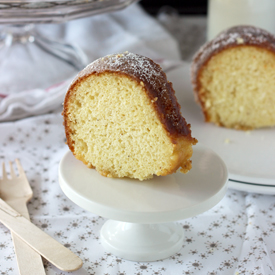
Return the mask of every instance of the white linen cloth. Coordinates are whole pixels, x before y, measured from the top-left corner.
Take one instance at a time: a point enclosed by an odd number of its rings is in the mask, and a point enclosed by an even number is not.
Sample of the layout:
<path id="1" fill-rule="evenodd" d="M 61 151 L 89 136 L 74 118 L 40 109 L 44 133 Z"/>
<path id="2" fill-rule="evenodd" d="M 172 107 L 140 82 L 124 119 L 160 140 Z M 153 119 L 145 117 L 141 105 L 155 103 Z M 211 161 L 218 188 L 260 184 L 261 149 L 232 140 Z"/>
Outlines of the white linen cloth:
<path id="1" fill-rule="evenodd" d="M 71 273 L 63 272 L 45 261 L 45 267 L 47 275 L 156 275 L 240 275 L 271 275 L 275 274 L 275 214 L 275 196 L 264 195 L 228 190 L 222 201 L 212 209 L 200 215 L 184 220 L 179 221 L 185 231 L 185 237 L 182 249 L 170 258 L 154 262 L 133 262 L 118 258 L 105 251 L 101 245 L 100 237 L 100 230 L 106 219 L 82 209 L 68 199 L 62 191 L 58 183 L 58 166 L 60 160 L 68 149 L 66 145 L 61 113 L 61 104 L 67 83 L 52 87 L 52 96 L 56 96 L 58 100 L 53 97 L 46 98 L 44 89 L 32 92 L 34 97 L 26 109 L 27 115 L 37 115 L 12 122 L 0 122 L 0 162 L 7 162 L 19 158 L 32 187 L 34 195 L 28 206 L 32 222 L 75 253 L 83 260 L 84 264 L 80 270 Z M 112 28 L 119 28 L 124 31 L 124 35 L 118 31 L 119 40 L 115 38 L 115 34 L 111 33 L 112 37 L 102 37 L 102 41 L 106 41 L 108 47 L 106 51 L 100 41 L 93 41 L 93 35 L 89 39 L 94 46 L 95 52 L 87 45 L 81 45 L 92 59 L 111 52 L 128 50 L 147 55 L 162 62 L 168 66 L 178 63 L 173 61 L 179 57 L 176 42 L 152 19 L 146 15 L 135 5 L 123 11 L 113 14 L 97 16 L 68 23 L 68 27 L 77 28 L 77 24 L 85 24 L 93 20 L 97 22 L 96 26 L 101 27 L 100 21 L 107 28 L 114 18 L 119 24 Z M 19 274 L 9 230 L 0 223 L 0 274 L 13 275 Z M 7 105 L 6 109 L 11 108 L 9 118 L 16 114 L 20 116 L 23 103 L 14 109 L 12 105 L 16 100 L 11 97 L 5 97 L 13 102 Z M 130 38 L 125 45 L 122 39 L 127 33 Z M 89 31 L 82 29 L 83 33 L 77 35 L 86 37 Z M 142 31 L 143 22 L 147 22 L 146 32 Z M 49 104 L 42 105 L 44 100 L 49 100 Z M 18 93 L 18 97 L 24 97 L 24 93 Z M 49 114 L 41 114 L 51 110 L 55 110 Z M 141 31 L 132 32 L 136 28 Z M 73 34 L 65 34 L 68 38 Z M 57 83 L 49 83 L 49 87 Z M 56 35 L 60 34 L 57 28 Z M 52 104 L 52 108 L 46 107 Z M 95 28 L 93 34 L 97 33 Z"/>
<path id="2" fill-rule="evenodd" d="M 106 219 L 82 209 L 68 199 L 61 190 L 58 181 L 58 165 L 61 158 L 68 149 L 64 141 L 64 133 L 60 112 L 25 119 L 15 122 L 0 123 L 0 160 L 6 162 L 19 157 L 34 192 L 34 196 L 28 206 L 32 222 L 78 255 L 84 262 L 82 269 L 71 273 L 63 272 L 46 262 L 46 275 L 63 275 L 67 274 L 86 275 L 175 275 L 189 274 L 202 275 L 235 275 L 244 274 L 271 275 L 275 274 L 275 214 L 275 196 L 262 195 L 228 190 L 223 200 L 212 209 L 200 215 L 179 222 L 183 227 L 185 235 L 183 247 L 179 252 L 167 259 L 155 262 L 144 263 L 127 261 L 116 257 L 106 252 L 101 245 L 100 236 L 100 230 Z M 9 230 L 0 223 L 0 274 L 13 275 L 18 274 L 17 265 Z"/>

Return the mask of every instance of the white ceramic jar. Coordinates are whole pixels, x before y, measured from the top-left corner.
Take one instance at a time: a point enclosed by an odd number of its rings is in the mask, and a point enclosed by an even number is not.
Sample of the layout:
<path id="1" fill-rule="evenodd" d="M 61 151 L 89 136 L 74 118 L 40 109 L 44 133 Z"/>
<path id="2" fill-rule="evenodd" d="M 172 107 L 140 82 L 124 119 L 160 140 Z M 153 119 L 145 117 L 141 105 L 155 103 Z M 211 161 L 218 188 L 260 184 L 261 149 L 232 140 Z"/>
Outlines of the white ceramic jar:
<path id="1" fill-rule="evenodd" d="M 275 34 L 275 0 L 208 0 L 208 14 L 207 39 L 210 40 L 223 30 L 233 26 L 240 25 L 251 25 L 259 27 L 264 29 L 274 34 Z"/>

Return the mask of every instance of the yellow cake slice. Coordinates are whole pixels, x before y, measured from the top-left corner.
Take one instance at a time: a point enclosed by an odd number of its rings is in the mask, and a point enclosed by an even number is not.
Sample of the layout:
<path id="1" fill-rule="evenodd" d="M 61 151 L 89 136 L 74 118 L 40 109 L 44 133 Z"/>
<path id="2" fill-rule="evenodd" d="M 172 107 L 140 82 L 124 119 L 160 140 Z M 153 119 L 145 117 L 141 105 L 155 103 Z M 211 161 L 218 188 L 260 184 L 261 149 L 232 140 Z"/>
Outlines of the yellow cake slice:
<path id="1" fill-rule="evenodd" d="M 153 175 L 164 176 L 176 172 L 179 168 L 186 174 L 191 168 L 192 145 L 196 144 L 197 140 L 191 136 L 190 126 L 182 116 L 172 85 L 167 79 L 160 66 L 155 63 L 149 58 L 135 54 L 126 52 L 127 53 L 110 55 L 96 60 L 79 73 L 70 86 L 65 97 L 63 114 L 67 143 L 73 154 L 90 168 L 94 168 L 102 175 L 108 177 L 129 177 L 141 180 L 150 179 Z"/>
<path id="2" fill-rule="evenodd" d="M 202 109 L 206 122 L 212 122 L 220 126 L 244 130 L 265 127 L 270 127 L 275 125 L 275 37 L 266 31 L 252 26 L 238 26 L 229 29 L 221 33 L 214 39 L 203 46 L 196 54 L 192 63 L 192 81 L 196 98 Z"/>

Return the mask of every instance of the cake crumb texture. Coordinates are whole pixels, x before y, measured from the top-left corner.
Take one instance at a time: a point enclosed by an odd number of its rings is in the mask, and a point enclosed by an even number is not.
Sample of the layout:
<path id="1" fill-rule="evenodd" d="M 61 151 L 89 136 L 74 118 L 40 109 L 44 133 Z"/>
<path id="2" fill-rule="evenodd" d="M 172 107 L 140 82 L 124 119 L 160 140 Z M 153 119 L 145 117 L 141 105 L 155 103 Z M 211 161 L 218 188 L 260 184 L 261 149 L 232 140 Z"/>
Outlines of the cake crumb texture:
<path id="1" fill-rule="evenodd" d="M 142 63 L 131 65 L 125 56 L 135 54 L 125 53 L 108 56 L 99 59 L 80 72 L 68 90 L 64 103 L 63 116 L 68 146 L 76 157 L 82 161 L 90 168 L 94 168 L 102 175 L 108 177 L 128 177 L 142 180 L 149 179 L 156 175 L 167 175 L 175 172 L 179 169 L 186 174 L 191 168 L 192 145 L 196 144 L 197 140 L 191 136 L 190 127 L 181 116 L 174 93 L 169 94 L 167 90 L 172 89 L 160 67 L 153 64 L 151 60 L 140 56 L 134 58 L 147 62 L 148 74 Z M 159 72 L 155 74 L 148 66 L 152 67 Z"/>
<path id="2" fill-rule="evenodd" d="M 275 125 L 275 37 L 260 29 L 246 26 L 239 26 L 230 29 L 222 33 L 216 38 L 205 45 L 194 58 L 192 66 L 192 78 L 195 95 L 198 103 L 201 105 L 206 121 L 211 122 L 223 127 L 245 130 L 264 127 L 270 127 Z"/>

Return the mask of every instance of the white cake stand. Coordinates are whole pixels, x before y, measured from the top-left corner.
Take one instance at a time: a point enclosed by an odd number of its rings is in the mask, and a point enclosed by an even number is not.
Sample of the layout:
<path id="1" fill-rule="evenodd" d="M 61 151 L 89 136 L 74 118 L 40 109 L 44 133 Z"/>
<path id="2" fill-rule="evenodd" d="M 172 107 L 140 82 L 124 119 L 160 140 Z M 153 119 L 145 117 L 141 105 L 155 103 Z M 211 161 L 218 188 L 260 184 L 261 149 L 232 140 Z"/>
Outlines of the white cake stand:
<path id="1" fill-rule="evenodd" d="M 154 261 L 166 258 L 179 251 L 182 247 L 184 236 L 182 226 L 173 222 L 197 215 L 213 207 L 224 197 L 227 187 L 227 181 L 228 175 L 226 166 L 219 156 L 204 146 L 200 144 L 194 146 L 193 167 L 188 174 L 177 173 L 163 177 L 155 177 L 154 179 L 142 182 L 138 180 L 105 178 L 93 169 L 88 168 L 73 156 L 71 152 L 67 152 L 61 160 L 59 168 L 59 183 L 66 196 L 79 206 L 93 213 L 109 219 L 103 226 L 101 230 L 101 241 L 104 248 L 118 257 L 134 261 Z"/>

